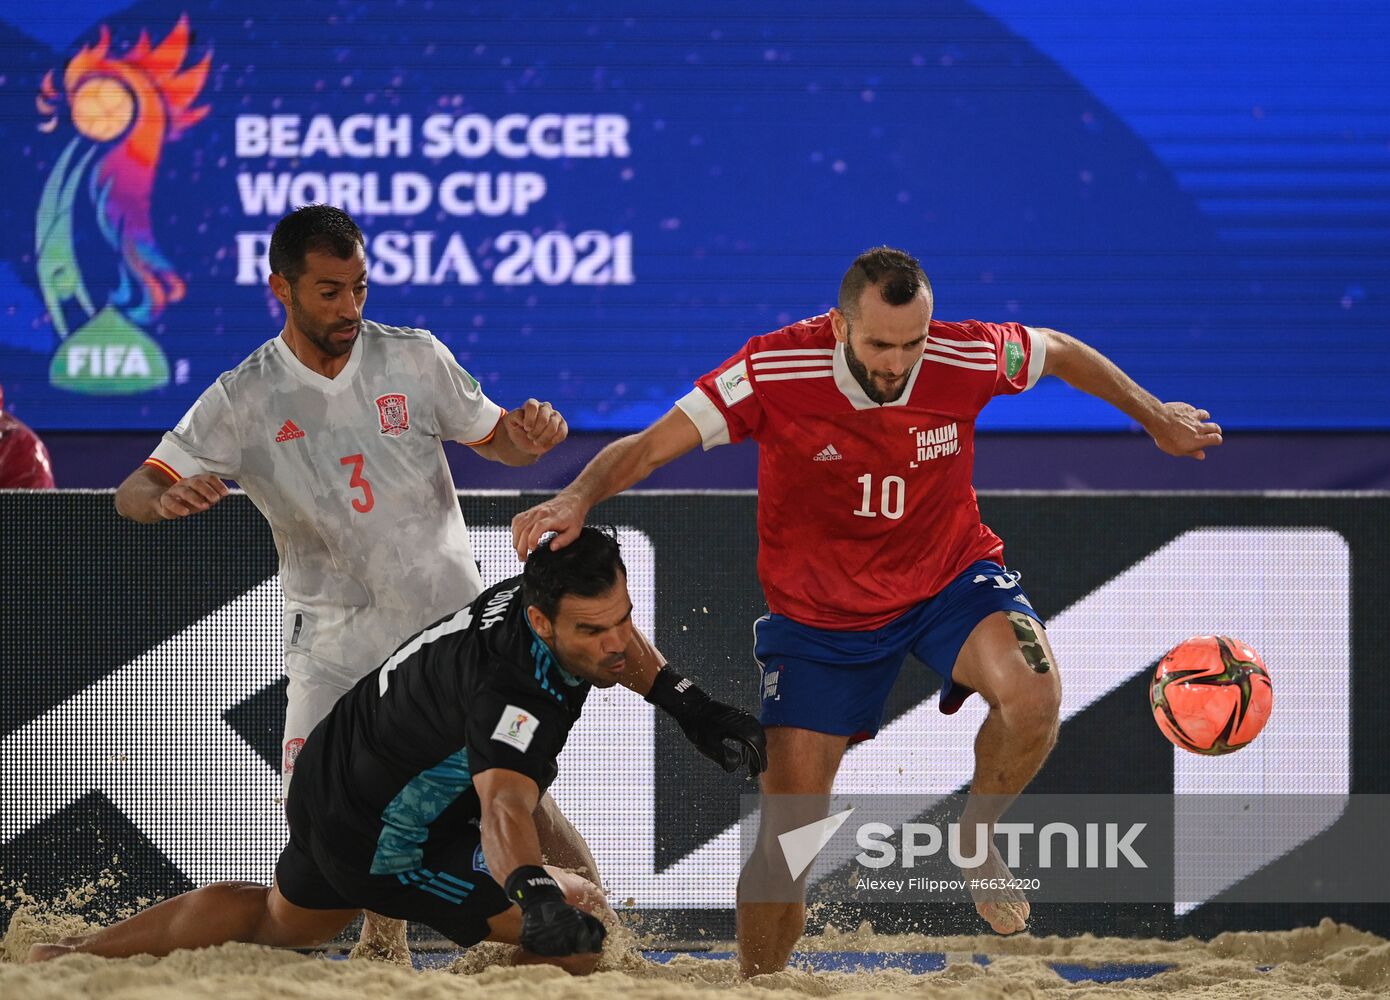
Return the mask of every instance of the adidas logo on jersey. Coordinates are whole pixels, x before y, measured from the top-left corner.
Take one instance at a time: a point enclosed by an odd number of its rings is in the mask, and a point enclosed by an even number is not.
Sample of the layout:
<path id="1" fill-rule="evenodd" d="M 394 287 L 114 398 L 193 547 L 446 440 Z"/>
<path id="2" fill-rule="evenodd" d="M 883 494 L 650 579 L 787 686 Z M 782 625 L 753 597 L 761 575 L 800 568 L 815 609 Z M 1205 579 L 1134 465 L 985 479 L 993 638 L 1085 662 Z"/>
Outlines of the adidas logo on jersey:
<path id="1" fill-rule="evenodd" d="M 288 441 L 306 437 L 305 433 L 291 420 L 286 420 L 280 429 L 275 438 L 276 443 L 283 443 Z"/>
<path id="2" fill-rule="evenodd" d="M 813 457 L 813 461 L 834 461 L 842 459 L 843 456 L 836 450 L 833 444 L 829 444 Z"/>

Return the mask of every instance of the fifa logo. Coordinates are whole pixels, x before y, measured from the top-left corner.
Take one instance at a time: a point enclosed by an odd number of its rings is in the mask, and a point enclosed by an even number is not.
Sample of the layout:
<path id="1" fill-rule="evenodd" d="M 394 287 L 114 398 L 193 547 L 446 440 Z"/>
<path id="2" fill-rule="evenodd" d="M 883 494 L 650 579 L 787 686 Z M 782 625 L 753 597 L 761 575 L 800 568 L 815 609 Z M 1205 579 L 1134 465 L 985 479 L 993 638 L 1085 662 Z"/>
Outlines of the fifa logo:
<path id="1" fill-rule="evenodd" d="M 185 69 L 191 32 L 185 15 L 157 46 L 145 31 L 124 55 L 113 54 L 111 32 L 103 25 L 97 42 L 80 50 L 64 68 L 60 85 L 51 69 L 44 78 L 35 105 L 44 118 L 38 129 L 49 134 L 69 125 L 75 134 L 63 149 L 43 189 L 37 213 L 35 235 L 37 275 L 48 314 L 61 342 L 50 366 L 50 383 L 71 391 L 104 395 L 138 393 L 169 383 L 169 365 L 163 350 L 145 331 L 169 305 L 183 299 L 187 287 L 155 242 L 150 202 L 164 145 L 180 138 L 208 114 L 208 106 L 193 106 L 206 81 L 212 52 Z"/>

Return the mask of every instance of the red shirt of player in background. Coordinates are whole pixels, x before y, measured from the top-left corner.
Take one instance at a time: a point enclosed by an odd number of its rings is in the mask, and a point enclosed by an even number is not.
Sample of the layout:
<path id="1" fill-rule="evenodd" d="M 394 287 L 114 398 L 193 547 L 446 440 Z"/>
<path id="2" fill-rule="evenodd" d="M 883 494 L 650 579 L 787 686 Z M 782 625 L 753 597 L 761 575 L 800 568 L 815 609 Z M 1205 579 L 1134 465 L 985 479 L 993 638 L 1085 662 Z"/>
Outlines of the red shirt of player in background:
<path id="1" fill-rule="evenodd" d="M 12 415 L 3 410 L 4 398 L 3 387 L 0 387 L 0 488 L 39 489 L 51 489 L 55 487 L 50 458 L 46 448 L 35 432 Z"/>
<path id="2" fill-rule="evenodd" d="M 898 399 L 881 405 L 869 399 L 851 372 L 826 314 L 750 340 L 741 351 L 697 382 L 698 389 L 677 403 L 699 428 L 706 448 L 751 437 L 760 444 L 758 522 L 760 545 L 758 571 L 770 609 L 804 625 L 833 630 L 875 630 L 943 589 L 970 564 L 985 559 L 1002 563 L 1002 541 L 981 522 L 972 480 L 975 417 L 995 395 L 1020 393 L 1039 379 L 1043 358 L 1029 328 L 1016 324 L 931 321 L 923 356 Z"/>

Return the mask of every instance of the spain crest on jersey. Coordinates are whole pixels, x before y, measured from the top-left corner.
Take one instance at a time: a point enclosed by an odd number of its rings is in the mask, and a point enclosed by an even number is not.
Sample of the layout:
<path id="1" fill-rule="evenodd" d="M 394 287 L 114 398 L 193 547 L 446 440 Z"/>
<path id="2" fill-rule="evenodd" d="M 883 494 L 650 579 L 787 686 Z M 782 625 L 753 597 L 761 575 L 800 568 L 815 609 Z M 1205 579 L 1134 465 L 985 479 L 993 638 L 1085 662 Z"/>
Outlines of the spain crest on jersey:
<path id="1" fill-rule="evenodd" d="M 398 436 L 410 429 L 406 394 L 390 393 L 378 397 L 375 401 L 378 408 L 381 428 L 381 433 Z"/>

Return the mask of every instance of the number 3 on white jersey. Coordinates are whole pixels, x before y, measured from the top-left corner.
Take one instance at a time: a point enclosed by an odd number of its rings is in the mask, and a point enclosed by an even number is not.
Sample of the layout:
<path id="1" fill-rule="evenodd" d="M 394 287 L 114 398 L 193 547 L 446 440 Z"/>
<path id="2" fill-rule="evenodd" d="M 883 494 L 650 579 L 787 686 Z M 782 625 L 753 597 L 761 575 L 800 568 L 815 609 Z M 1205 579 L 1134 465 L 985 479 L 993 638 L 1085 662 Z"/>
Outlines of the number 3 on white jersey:
<path id="1" fill-rule="evenodd" d="M 903 516 L 905 503 L 905 481 L 899 476 L 889 476 L 882 479 L 879 494 L 879 510 L 872 509 L 873 493 L 873 475 L 865 474 L 856 480 L 863 485 L 863 494 L 860 508 L 853 511 L 855 516 L 873 518 L 882 515 L 891 519 L 898 519 Z"/>

